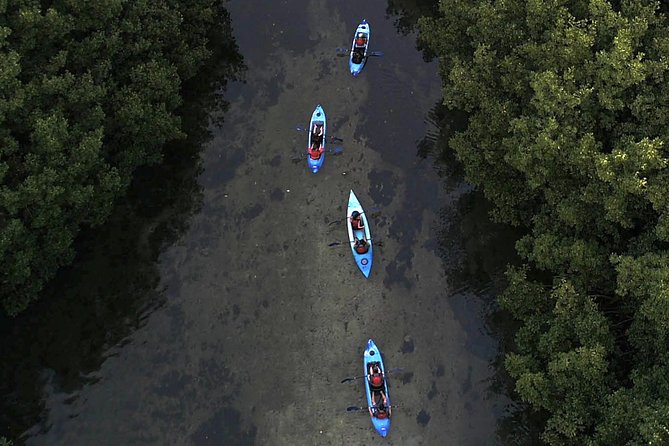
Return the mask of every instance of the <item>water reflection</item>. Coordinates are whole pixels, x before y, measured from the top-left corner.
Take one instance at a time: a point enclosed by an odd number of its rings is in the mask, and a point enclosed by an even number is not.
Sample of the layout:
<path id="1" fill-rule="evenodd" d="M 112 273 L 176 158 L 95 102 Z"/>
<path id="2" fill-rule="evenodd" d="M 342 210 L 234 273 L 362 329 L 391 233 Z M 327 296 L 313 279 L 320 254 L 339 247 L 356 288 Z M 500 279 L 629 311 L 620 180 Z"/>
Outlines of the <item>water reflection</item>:
<path id="1" fill-rule="evenodd" d="M 468 332 L 467 350 L 489 361 L 493 373 L 486 385 L 488 392 L 497 396 L 503 403 L 498 408 L 497 441 L 507 445 L 529 445 L 538 443 L 538 432 L 533 428 L 537 423 L 524 405 L 511 401 L 514 384 L 503 367 L 503 358 L 511 343 L 515 329 L 508 314 L 500 310 L 495 298 L 505 285 L 503 274 L 508 264 L 518 264 L 519 260 L 515 252 L 515 242 L 522 234 L 517 229 L 490 221 L 491 206 L 481 192 L 466 184 L 462 165 L 458 161 L 453 150 L 448 147 L 448 141 L 456 132 L 465 128 L 467 117 L 466 113 L 449 110 L 439 102 L 433 107 L 427 120 L 435 126 L 418 144 L 418 156 L 424 159 L 431 159 L 448 192 L 458 198 L 443 207 L 440 213 L 441 227 L 438 233 L 439 251 L 446 268 L 447 281 L 454 292 L 448 299 L 456 318 Z"/>
<path id="2" fill-rule="evenodd" d="M 217 45 L 209 63 L 196 78 L 184 85 L 185 101 L 180 111 L 187 139 L 167 144 L 164 161 L 161 165 L 140 169 L 127 198 L 117 206 L 108 222 L 100 228 L 82 231 L 76 245 L 77 258 L 70 267 L 61 271 L 38 303 L 17 319 L 0 319 L 0 421 L 5 437 L 16 438 L 32 426 L 28 436 L 48 431 L 45 399 L 62 398 L 62 404 L 68 405 L 77 399 L 77 390 L 100 379 L 96 373 L 106 359 L 117 354 L 135 330 L 143 325 L 154 310 L 164 304 L 167 297 L 158 288 L 160 278 L 156 262 L 163 249 L 179 238 L 188 224 L 188 219 L 201 205 L 202 191 L 196 177 L 201 170 L 200 149 L 210 137 L 208 114 L 218 124 L 223 118 L 227 105 L 222 96 L 227 82 L 240 76 L 244 69 L 242 60 L 232 36 L 229 18 L 225 10 L 220 10 L 221 21 L 210 37 Z"/>
<path id="3" fill-rule="evenodd" d="M 414 31 L 419 18 L 424 16 L 429 17 L 437 16 L 438 10 L 438 3 L 433 0 L 388 0 L 388 4 L 386 9 L 386 13 L 392 16 L 396 16 L 395 25 L 402 34 L 407 34 Z"/>
<path id="4" fill-rule="evenodd" d="M 423 159 L 429 158 L 434 160 L 434 168 L 442 179 L 448 192 L 452 192 L 456 189 L 465 185 L 464 171 L 453 150 L 449 149 L 448 142 L 455 133 L 466 128 L 468 116 L 465 112 L 449 110 L 439 100 L 428 113 L 426 120 L 433 128 L 419 141 L 417 155 Z"/>

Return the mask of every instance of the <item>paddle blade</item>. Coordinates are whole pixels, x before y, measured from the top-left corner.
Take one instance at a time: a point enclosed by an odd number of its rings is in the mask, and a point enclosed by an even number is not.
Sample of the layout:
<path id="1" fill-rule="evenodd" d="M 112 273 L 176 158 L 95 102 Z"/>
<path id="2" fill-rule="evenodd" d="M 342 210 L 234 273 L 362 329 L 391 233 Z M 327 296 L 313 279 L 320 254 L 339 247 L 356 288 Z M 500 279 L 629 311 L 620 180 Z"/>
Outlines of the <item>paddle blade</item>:
<path id="1" fill-rule="evenodd" d="M 367 54 L 370 56 L 380 57 L 383 56 L 383 52 L 378 51 L 374 51 Z"/>
<path id="2" fill-rule="evenodd" d="M 334 242 L 327 245 L 330 247 L 332 247 L 337 246 L 343 244 L 340 242 Z M 343 380 L 342 382 L 344 382 Z"/>
<path id="3" fill-rule="evenodd" d="M 350 51 L 348 48 L 336 48 L 336 55 L 340 57 L 344 57 L 349 55 Z"/>
<path id="4" fill-rule="evenodd" d="M 349 412 L 355 412 L 366 409 L 364 407 L 352 406 L 348 406 L 346 410 Z"/>
<path id="5" fill-rule="evenodd" d="M 337 155 L 343 153 L 344 151 L 343 147 L 337 146 L 338 147 L 334 147 L 331 152 L 333 155 Z"/>
<path id="6" fill-rule="evenodd" d="M 352 381 L 356 378 L 346 378 L 342 380 L 341 383 L 350 382 L 348 381 Z"/>

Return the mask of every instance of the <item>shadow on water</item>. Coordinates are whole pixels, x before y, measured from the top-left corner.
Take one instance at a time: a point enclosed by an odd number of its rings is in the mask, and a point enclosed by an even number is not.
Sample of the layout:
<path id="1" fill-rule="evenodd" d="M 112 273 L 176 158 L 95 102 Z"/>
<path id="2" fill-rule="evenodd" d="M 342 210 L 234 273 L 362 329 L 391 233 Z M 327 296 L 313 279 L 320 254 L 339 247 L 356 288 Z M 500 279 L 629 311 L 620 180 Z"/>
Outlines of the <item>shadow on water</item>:
<path id="1" fill-rule="evenodd" d="M 442 258 L 445 264 L 449 285 L 456 292 L 448 298 L 456 318 L 469 333 L 467 348 L 478 355 L 489 359 L 493 374 L 488 383 L 488 391 L 506 400 L 505 407 L 500 408 L 497 430 L 497 441 L 505 445 L 531 445 L 539 443 L 537 433 L 532 430 L 531 415 L 522 404 L 512 401 L 515 396 L 514 383 L 504 368 L 504 357 L 513 343 L 513 336 L 516 328 L 510 315 L 499 308 L 496 298 L 506 285 L 504 275 L 507 265 L 521 263 L 514 249 L 515 241 L 522 235 L 517 229 L 490 221 L 489 215 L 491 206 L 480 191 L 470 190 L 461 195 L 454 206 L 444 208 L 441 215 L 442 225 L 439 238 Z M 478 308 L 480 313 L 478 317 L 472 314 L 472 308 Z M 479 318 L 483 318 L 483 328 Z M 457 257 L 457 262 L 451 261 Z"/>
<path id="2" fill-rule="evenodd" d="M 496 443 L 518 446 L 540 444 L 541 414 L 534 413 L 521 403 L 515 400 L 514 382 L 507 374 L 502 361 L 512 346 L 516 327 L 511 316 L 499 308 L 495 297 L 505 288 L 504 272 L 508 264 L 519 264 L 520 260 L 515 251 L 515 242 L 523 235 L 518 229 L 490 221 L 491 205 L 481 193 L 466 183 L 463 168 L 448 142 L 458 131 L 466 130 L 468 117 L 465 112 L 449 110 L 439 100 L 428 114 L 426 121 L 433 127 L 417 144 L 417 154 L 420 159 L 432 161 L 434 168 L 442 180 L 447 196 L 447 202 L 440 212 L 441 225 L 435 244 L 445 266 L 450 289 L 455 291 L 448 299 L 455 316 L 468 332 L 468 350 L 490 361 L 490 367 L 494 372 L 487 385 L 488 391 L 506 403 L 499 410 Z M 396 17 L 394 24 L 400 34 L 406 35 L 417 31 L 419 17 L 435 17 L 438 13 L 438 2 L 431 0 L 388 0 L 386 15 Z M 426 62 L 432 61 L 435 55 L 421 45 L 417 38 L 417 46 Z M 399 163 L 408 164 L 410 159 L 397 159 Z M 407 228 L 392 228 L 399 231 Z"/>
<path id="3" fill-rule="evenodd" d="M 448 146 L 448 141 L 457 131 L 465 129 L 467 124 L 467 116 L 464 112 L 450 111 L 439 102 L 430 112 L 428 119 L 434 126 L 435 130 L 424 137 L 418 144 L 418 156 L 424 159 L 433 159 L 435 168 L 443 180 L 447 193 L 456 192 L 457 200 L 441 209 L 441 226 L 438 237 L 439 251 L 444 263 L 450 288 L 456 292 L 448 299 L 456 317 L 469 332 L 468 349 L 483 357 L 491 358 L 491 369 L 495 371 L 488 384 L 488 391 L 507 400 L 499 416 L 497 432 L 497 441 L 504 445 L 527 446 L 540 443 L 540 415 L 532 413 L 524 404 L 511 400 L 515 397 L 514 383 L 505 370 L 503 362 L 506 353 L 511 348 L 516 327 L 510 315 L 499 308 L 495 297 L 505 288 L 504 272 L 508 265 L 517 265 L 521 263 L 515 251 L 515 242 L 524 234 L 518 229 L 491 221 L 490 217 L 491 205 L 479 191 L 466 184 L 463 169 L 452 150 Z M 481 309 L 485 325 L 483 334 L 480 328 L 481 321 L 472 312 L 472 307 Z"/>
<path id="4" fill-rule="evenodd" d="M 428 132 L 418 143 L 417 155 L 422 159 L 434 159 L 434 167 L 445 185 L 447 191 L 451 192 L 465 184 L 464 172 L 453 150 L 449 149 L 448 143 L 450 138 L 457 132 L 466 128 L 468 117 L 465 112 L 448 110 L 440 101 L 429 111 L 426 121 L 431 125 L 433 130 Z"/>
<path id="5" fill-rule="evenodd" d="M 438 12 L 438 2 L 434 0 L 388 0 L 388 4 L 386 11 L 386 15 L 396 17 L 395 21 L 395 25 L 399 32 L 405 35 L 410 33 L 416 30 L 416 26 L 419 18 L 424 16 L 431 17 L 435 16 Z"/>
<path id="6" fill-rule="evenodd" d="M 221 7 L 219 25 L 209 39 L 217 44 L 211 58 L 194 79 L 183 84 L 184 102 L 179 112 L 187 138 L 165 145 L 163 164 L 139 169 L 124 201 L 118 204 L 109 219 L 102 227 L 82 230 L 76 242 L 77 257 L 70 267 L 62 270 L 44 292 L 40 302 L 15 319 L 0 319 L 0 417 L 1 435 L 16 439 L 29 428 L 35 433 L 48 431 L 44 391 L 48 389 L 68 395 L 98 380 L 97 372 L 106 359 L 117 354 L 120 347 L 129 342 L 129 336 L 146 322 L 153 311 L 165 303 L 166 297 L 158 288 L 160 278 L 156 260 L 166 247 L 175 242 L 187 227 L 189 218 L 201 206 L 202 192 L 196 178 L 201 169 L 200 150 L 211 137 L 207 125 L 220 123 L 227 107 L 222 95 L 229 80 L 239 79 L 245 68 L 231 33 L 230 21 L 227 11 Z M 237 438 L 238 433 L 228 432 L 230 438 Z M 234 415 L 222 413 L 225 419 Z"/>

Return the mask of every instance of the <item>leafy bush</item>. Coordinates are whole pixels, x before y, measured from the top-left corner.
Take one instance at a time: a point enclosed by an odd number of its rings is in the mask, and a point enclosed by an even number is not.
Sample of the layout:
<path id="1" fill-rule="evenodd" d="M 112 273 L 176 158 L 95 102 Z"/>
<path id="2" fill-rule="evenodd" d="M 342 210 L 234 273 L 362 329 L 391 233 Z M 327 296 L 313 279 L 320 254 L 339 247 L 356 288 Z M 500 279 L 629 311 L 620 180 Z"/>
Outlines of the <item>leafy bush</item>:
<path id="1" fill-rule="evenodd" d="M 507 356 L 506 367 L 515 381 L 519 397 L 545 415 L 544 442 L 553 445 L 669 444 L 669 267 L 669 171 L 666 145 L 669 141 L 669 29 L 666 7 L 657 1 L 555 0 L 520 0 L 502 1 L 440 0 L 440 17 L 420 19 L 420 42 L 439 57 L 445 106 L 468 114 L 468 127 L 448 142 L 464 166 L 469 181 L 480 188 L 495 206 L 494 218 L 525 228 L 527 233 L 515 246 L 528 264 L 523 270 L 509 269 L 509 287 L 499 300 L 520 323 L 514 352 Z"/>
<path id="2" fill-rule="evenodd" d="M 207 34 L 219 24 L 220 5 L 214 0 L 172 0 L 127 2 L 119 0 L 89 2 L 77 0 L 46 2 L 9 0 L 0 2 L 0 266 L 0 294 L 3 307 L 8 314 L 15 315 L 26 308 L 60 267 L 69 264 L 74 255 L 73 242 L 82 225 L 96 226 L 105 221 L 113 205 L 126 191 L 136 168 L 161 161 L 163 144 L 183 136 L 176 108 L 181 104 L 181 83 L 194 76 L 210 55 Z"/>

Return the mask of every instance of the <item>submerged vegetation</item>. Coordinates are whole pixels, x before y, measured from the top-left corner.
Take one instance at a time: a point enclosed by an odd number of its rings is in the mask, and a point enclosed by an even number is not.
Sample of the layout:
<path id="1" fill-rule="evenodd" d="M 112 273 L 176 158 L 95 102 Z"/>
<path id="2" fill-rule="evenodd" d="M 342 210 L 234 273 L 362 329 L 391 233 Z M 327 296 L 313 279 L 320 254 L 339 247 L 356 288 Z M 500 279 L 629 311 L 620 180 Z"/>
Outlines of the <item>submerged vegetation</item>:
<path id="1" fill-rule="evenodd" d="M 70 263 L 75 255 L 73 244 L 81 228 L 98 226 L 106 220 L 112 208 L 125 194 L 137 168 L 160 162 L 166 142 L 185 138 L 180 111 L 183 83 L 195 76 L 212 55 L 211 37 L 230 34 L 229 17 L 220 2 L 215 0 L 136 2 L 112 0 L 102 2 L 68 1 L 45 2 L 9 0 L 0 3 L 0 260 L 1 269 L 0 299 L 5 312 L 15 316 L 33 301 L 59 268 Z M 217 48 L 234 45 L 231 36 L 215 42 Z"/>
<path id="2" fill-rule="evenodd" d="M 467 126 L 450 139 L 449 145 L 463 165 L 469 181 L 481 189 L 494 206 L 494 219 L 523 228 L 526 234 L 515 245 L 525 264 L 507 271 L 508 287 L 498 300 L 519 323 L 513 351 L 506 356 L 505 367 L 515 381 L 515 391 L 543 420 L 543 440 L 550 445 L 668 444 L 669 440 L 669 178 L 667 147 L 669 140 L 669 24 L 666 7 L 657 1 L 555 0 L 470 1 L 440 0 L 440 15 L 420 20 L 420 43 L 439 58 L 445 106 L 467 114 Z"/>

